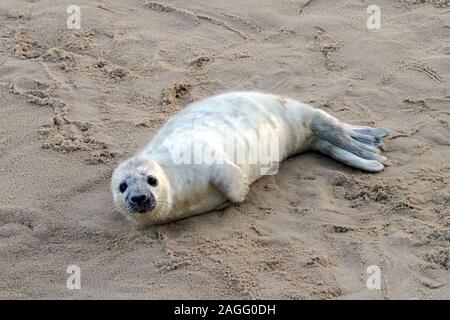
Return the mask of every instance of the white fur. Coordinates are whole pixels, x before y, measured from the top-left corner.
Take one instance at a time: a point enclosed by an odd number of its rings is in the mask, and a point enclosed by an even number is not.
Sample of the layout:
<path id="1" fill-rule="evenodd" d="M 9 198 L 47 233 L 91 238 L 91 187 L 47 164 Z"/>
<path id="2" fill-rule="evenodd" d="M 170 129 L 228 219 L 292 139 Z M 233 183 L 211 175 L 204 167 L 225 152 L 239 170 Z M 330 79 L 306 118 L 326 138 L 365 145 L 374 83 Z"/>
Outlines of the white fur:
<path id="1" fill-rule="evenodd" d="M 208 98 L 190 105 L 170 119 L 141 151 L 117 168 L 112 178 L 112 189 L 116 206 L 130 220 L 140 224 L 159 224 L 210 211 L 225 206 L 230 202 L 239 202 L 244 200 L 249 186 L 263 175 L 265 164 L 256 163 L 238 163 L 231 153 L 224 148 L 224 142 L 239 141 L 243 145 L 246 152 L 251 152 L 251 148 L 256 142 L 253 136 L 247 133 L 266 127 L 277 130 L 279 137 L 279 161 L 319 145 L 316 149 L 324 148 L 326 144 L 318 144 L 312 128 L 313 123 L 322 123 L 319 121 L 332 121 L 334 125 L 340 126 L 337 120 L 322 111 L 296 101 L 272 95 L 254 92 L 232 92 Z M 121 182 L 127 175 L 137 174 L 143 172 L 154 175 L 159 181 L 159 186 L 152 191 L 159 203 L 153 211 L 143 214 L 133 214 L 126 211 L 123 204 L 123 198 L 118 189 Z M 173 151 L 194 143 L 215 152 L 211 159 L 220 165 L 202 163 L 194 165 L 180 164 L 174 161 Z M 353 154 L 346 162 L 347 153 L 341 153 L 337 159 L 351 165 L 353 160 L 358 159 L 356 166 L 366 164 Z M 329 133 L 325 130 L 321 134 L 325 136 Z"/>

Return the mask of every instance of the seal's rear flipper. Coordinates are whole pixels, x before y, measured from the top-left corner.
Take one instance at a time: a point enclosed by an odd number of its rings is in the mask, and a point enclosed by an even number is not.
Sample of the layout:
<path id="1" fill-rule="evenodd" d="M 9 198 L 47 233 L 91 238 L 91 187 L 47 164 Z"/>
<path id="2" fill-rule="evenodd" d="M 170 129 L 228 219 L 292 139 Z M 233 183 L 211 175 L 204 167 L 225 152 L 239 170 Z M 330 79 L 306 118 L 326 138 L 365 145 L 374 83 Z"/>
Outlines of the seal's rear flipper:
<path id="1" fill-rule="evenodd" d="M 390 130 L 383 128 L 376 128 L 357 126 L 341 123 L 335 118 L 322 111 L 318 111 L 311 123 L 311 128 L 317 140 L 312 144 L 312 149 L 331 156 L 337 160 L 345 163 L 350 166 L 371 172 L 376 172 L 380 171 L 385 167 L 381 164 L 387 159 L 381 155 L 379 147 L 382 143 L 382 138 L 388 134 Z"/>
<path id="2" fill-rule="evenodd" d="M 389 133 L 389 129 L 385 128 L 375 128 L 364 126 L 349 125 L 350 128 L 357 132 L 363 133 L 364 134 L 369 135 L 380 138 L 386 137 Z"/>
<path id="3" fill-rule="evenodd" d="M 361 142 L 378 147 L 382 145 L 382 138 L 386 137 L 389 133 L 389 130 L 386 128 L 374 128 L 363 126 L 347 125 L 349 130 L 350 135 L 355 139 Z"/>
<path id="4" fill-rule="evenodd" d="M 313 149 L 322 153 L 328 155 L 337 160 L 352 167 L 353 167 L 370 172 L 377 172 L 382 171 L 384 167 L 382 163 L 376 160 L 370 160 L 364 159 L 355 155 L 350 152 L 340 148 L 329 142 L 324 140 L 319 140 L 314 143 Z"/>

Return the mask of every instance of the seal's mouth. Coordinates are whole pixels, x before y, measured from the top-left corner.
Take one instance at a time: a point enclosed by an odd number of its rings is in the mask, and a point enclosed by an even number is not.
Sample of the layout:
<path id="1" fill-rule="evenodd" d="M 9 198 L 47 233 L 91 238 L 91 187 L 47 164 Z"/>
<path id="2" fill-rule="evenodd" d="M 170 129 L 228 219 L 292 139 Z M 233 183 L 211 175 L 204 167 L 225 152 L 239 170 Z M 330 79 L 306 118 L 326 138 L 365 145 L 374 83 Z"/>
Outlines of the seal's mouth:
<path id="1" fill-rule="evenodd" d="M 156 201 L 153 201 L 149 200 L 138 204 L 134 203 L 127 202 L 125 207 L 129 213 L 133 214 L 134 213 L 143 214 L 148 213 L 155 209 L 157 204 Z"/>
<path id="2" fill-rule="evenodd" d="M 153 195 L 154 194 L 148 193 L 150 194 L 143 194 L 135 195 L 137 194 L 129 195 L 125 200 L 125 207 L 129 214 L 145 214 L 150 212 L 156 208 L 157 204 L 156 200 Z"/>
<path id="3" fill-rule="evenodd" d="M 130 213 L 145 214 L 151 212 L 156 206 L 157 205 L 155 201 L 148 201 L 142 205 L 136 206 L 138 205 L 133 205 L 132 207 L 128 209 Z"/>

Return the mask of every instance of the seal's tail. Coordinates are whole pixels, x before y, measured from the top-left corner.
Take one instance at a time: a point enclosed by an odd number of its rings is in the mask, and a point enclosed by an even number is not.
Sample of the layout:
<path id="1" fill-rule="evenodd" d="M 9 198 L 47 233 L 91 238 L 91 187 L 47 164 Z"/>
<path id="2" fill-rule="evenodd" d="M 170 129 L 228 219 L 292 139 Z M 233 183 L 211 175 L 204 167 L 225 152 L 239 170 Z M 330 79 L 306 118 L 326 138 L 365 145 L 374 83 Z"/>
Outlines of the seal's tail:
<path id="1" fill-rule="evenodd" d="M 335 118 L 322 111 L 318 111 L 317 116 L 313 119 L 311 128 L 316 138 L 312 146 L 312 149 L 328 155 L 339 161 L 356 168 L 371 172 L 378 172 L 384 169 L 382 162 L 386 161 L 386 158 L 380 154 L 379 148 L 382 144 L 382 138 L 389 134 L 389 130 L 385 128 L 375 128 L 360 126 L 356 126 L 340 122 Z"/>

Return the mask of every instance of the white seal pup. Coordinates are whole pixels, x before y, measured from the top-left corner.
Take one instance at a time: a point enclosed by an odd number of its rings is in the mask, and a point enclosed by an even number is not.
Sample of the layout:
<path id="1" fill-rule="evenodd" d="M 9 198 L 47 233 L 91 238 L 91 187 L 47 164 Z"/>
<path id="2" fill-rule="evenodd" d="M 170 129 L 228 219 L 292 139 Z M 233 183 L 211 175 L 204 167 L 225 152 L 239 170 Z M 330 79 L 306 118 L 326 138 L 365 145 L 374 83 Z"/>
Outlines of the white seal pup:
<path id="1" fill-rule="evenodd" d="M 231 203 L 237 203 L 244 200 L 251 184 L 263 175 L 275 173 L 280 161 L 290 156 L 309 150 L 318 151 L 350 166 L 370 172 L 378 172 L 384 168 L 382 163 L 385 159 L 378 148 L 389 131 L 384 128 L 373 128 L 343 123 L 325 112 L 294 100 L 257 92 L 232 92 L 215 96 L 193 103 L 170 119 L 144 148 L 117 168 L 112 177 L 112 191 L 116 207 L 128 220 L 141 225 L 161 224 L 194 215 L 225 208 Z"/>

